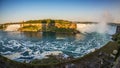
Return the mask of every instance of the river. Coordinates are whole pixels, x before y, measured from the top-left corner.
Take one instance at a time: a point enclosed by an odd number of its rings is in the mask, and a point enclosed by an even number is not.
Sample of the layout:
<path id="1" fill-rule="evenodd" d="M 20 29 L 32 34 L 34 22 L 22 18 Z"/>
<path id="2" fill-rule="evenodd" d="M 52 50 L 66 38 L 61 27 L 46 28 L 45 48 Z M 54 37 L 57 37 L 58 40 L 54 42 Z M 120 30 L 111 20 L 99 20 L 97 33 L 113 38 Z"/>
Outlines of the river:
<path id="1" fill-rule="evenodd" d="M 111 40 L 111 33 L 114 33 L 115 31 L 115 26 L 110 26 L 109 33 L 99 33 L 95 31 L 91 32 L 86 32 L 78 34 L 70 35 L 72 34 L 58 34 L 50 32 L 26 32 L 10 31 L 6 31 L 0 30 L 0 54 L 8 58 L 16 61 L 20 61 L 21 62 L 25 60 L 42 59 L 45 57 L 45 52 L 53 52 L 51 51 L 61 52 L 66 55 L 69 56 L 73 56 L 75 58 L 81 57 L 85 55 L 86 54 L 90 53 L 90 52 L 103 46 L 108 42 Z"/>

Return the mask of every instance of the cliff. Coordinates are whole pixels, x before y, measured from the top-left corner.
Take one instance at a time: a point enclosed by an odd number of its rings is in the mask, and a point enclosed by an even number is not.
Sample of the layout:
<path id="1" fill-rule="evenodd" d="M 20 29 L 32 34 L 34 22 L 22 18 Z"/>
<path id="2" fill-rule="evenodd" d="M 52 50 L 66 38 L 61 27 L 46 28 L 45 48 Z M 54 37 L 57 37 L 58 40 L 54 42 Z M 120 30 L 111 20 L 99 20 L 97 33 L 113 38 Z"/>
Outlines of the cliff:
<path id="1" fill-rule="evenodd" d="M 18 31 L 41 31 L 42 29 L 42 24 L 40 23 L 22 23 L 21 25 L 20 23 L 20 29 L 19 27 Z"/>
<path id="2" fill-rule="evenodd" d="M 120 33 L 120 25 L 118 25 L 116 31 L 116 33 Z"/>
<path id="3" fill-rule="evenodd" d="M 37 21 L 39 20 L 35 21 L 37 20 L 33 21 L 29 21 L 23 22 L 21 23 L 21 27 L 17 30 L 22 31 L 38 31 L 49 32 L 47 31 L 52 32 L 58 32 L 62 33 L 67 32 L 71 33 L 76 32 L 76 28 L 77 28 L 76 24 L 69 21 L 59 20 L 54 20 L 48 19 L 50 20 L 41 20 Z"/>

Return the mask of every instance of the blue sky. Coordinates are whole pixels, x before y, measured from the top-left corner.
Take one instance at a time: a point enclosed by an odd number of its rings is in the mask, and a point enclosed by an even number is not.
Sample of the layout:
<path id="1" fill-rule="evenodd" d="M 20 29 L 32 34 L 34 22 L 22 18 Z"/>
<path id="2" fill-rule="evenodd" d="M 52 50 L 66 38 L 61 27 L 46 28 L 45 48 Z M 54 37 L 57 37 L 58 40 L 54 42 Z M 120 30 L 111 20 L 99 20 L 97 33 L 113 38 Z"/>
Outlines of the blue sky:
<path id="1" fill-rule="evenodd" d="M 33 19 L 31 20 L 42 19 L 49 19 L 47 18 L 54 19 L 62 19 L 76 21 L 98 21 L 100 17 L 101 16 L 102 16 L 104 12 L 108 12 L 113 19 L 114 17 L 114 21 L 120 21 L 120 0 L 0 0 L 0 23 L 13 22 L 24 21 L 29 20 Z"/>

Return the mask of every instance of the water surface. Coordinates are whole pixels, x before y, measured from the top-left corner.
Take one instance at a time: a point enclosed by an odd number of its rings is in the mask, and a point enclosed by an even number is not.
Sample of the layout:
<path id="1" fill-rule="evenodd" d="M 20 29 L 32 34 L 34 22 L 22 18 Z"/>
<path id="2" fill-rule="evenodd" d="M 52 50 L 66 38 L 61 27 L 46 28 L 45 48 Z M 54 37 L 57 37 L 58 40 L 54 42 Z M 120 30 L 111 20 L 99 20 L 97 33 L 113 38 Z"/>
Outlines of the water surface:
<path id="1" fill-rule="evenodd" d="M 4 31 L 0 30 L 0 53 L 4 56 L 9 58 L 13 60 L 20 61 L 37 59 L 41 59 L 45 57 L 44 54 L 44 52 L 51 51 L 60 51 L 69 56 L 73 56 L 75 58 L 80 57 L 94 50 L 95 49 L 99 48 L 103 46 L 109 41 L 111 40 L 111 34 L 107 33 L 102 33 L 94 32 L 88 33 L 74 34 L 76 35 L 68 34 L 58 34 L 49 32 L 45 33 L 39 32 L 19 32 L 15 31 L 15 32 Z M 110 33 L 114 30 L 110 29 Z"/>

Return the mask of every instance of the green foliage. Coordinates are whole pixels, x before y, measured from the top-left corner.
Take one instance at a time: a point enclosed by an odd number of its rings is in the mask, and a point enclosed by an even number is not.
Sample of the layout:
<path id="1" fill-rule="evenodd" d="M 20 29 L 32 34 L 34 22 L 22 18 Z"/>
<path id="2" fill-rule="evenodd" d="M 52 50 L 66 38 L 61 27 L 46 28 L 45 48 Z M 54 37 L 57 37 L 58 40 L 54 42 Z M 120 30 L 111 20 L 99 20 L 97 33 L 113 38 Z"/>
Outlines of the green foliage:
<path id="1" fill-rule="evenodd" d="M 3 25 L 0 25 L 0 29 L 4 29 Z"/>
<path id="2" fill-rule="evenodd" d="M 72 22 L 65 20 L 56 20 L 48 19 L 45 19 L 41 20 L 31 20 L 23 22 L 20 23 L 62 23 L 60 24 L 65 23 L 67 24 L 68 23 L 72 23 Z"/>
<path id="3" fill-rule="evenodd" d="M 46 23 L 46 20 L 41 20 L 40 24 L 41 23 Z"/>
<path id="4" fill-rule="evenodd" d="M 28 26 L 21 27 L 24 28 L 36 28 L 36 26 L 30 25 Z"/>
<path id="5" fill-rule="evenodd" d="M 32 25 L 28 25 L 30 26 L 25 26 L 19 29 L 21 30 L 34 31 L 39 31 L 40 29 L 40 27 L 33 25 L 35 26 Z"/>
<path id="6" fill-rule="evenodd" d="M 41 23 L 41 20 L 28 20 L 30 21 L 22 22 L 23 23 Z"/>
<path id="7" fill-rule="evenodd" d="M 117 33 L 112 36 L 112 40 L 113 40 L 120 44 L 120 33 Z"/>
<path id="8" fill-rule="evenodd" d="M 6 29 L 7 26 L 3 24 L 0 24 L 0 29 L 3 29 L 1 30 Z"/>
<path id="9" fill-rule="evenodd" d="M 36 59 L 30 62 L 32 64 L 52 64 L 59 63 L 61 61 L 59 60 L 54 56 L 53 55 L 49 55 L 49 58 L 40 59 Z"/>

